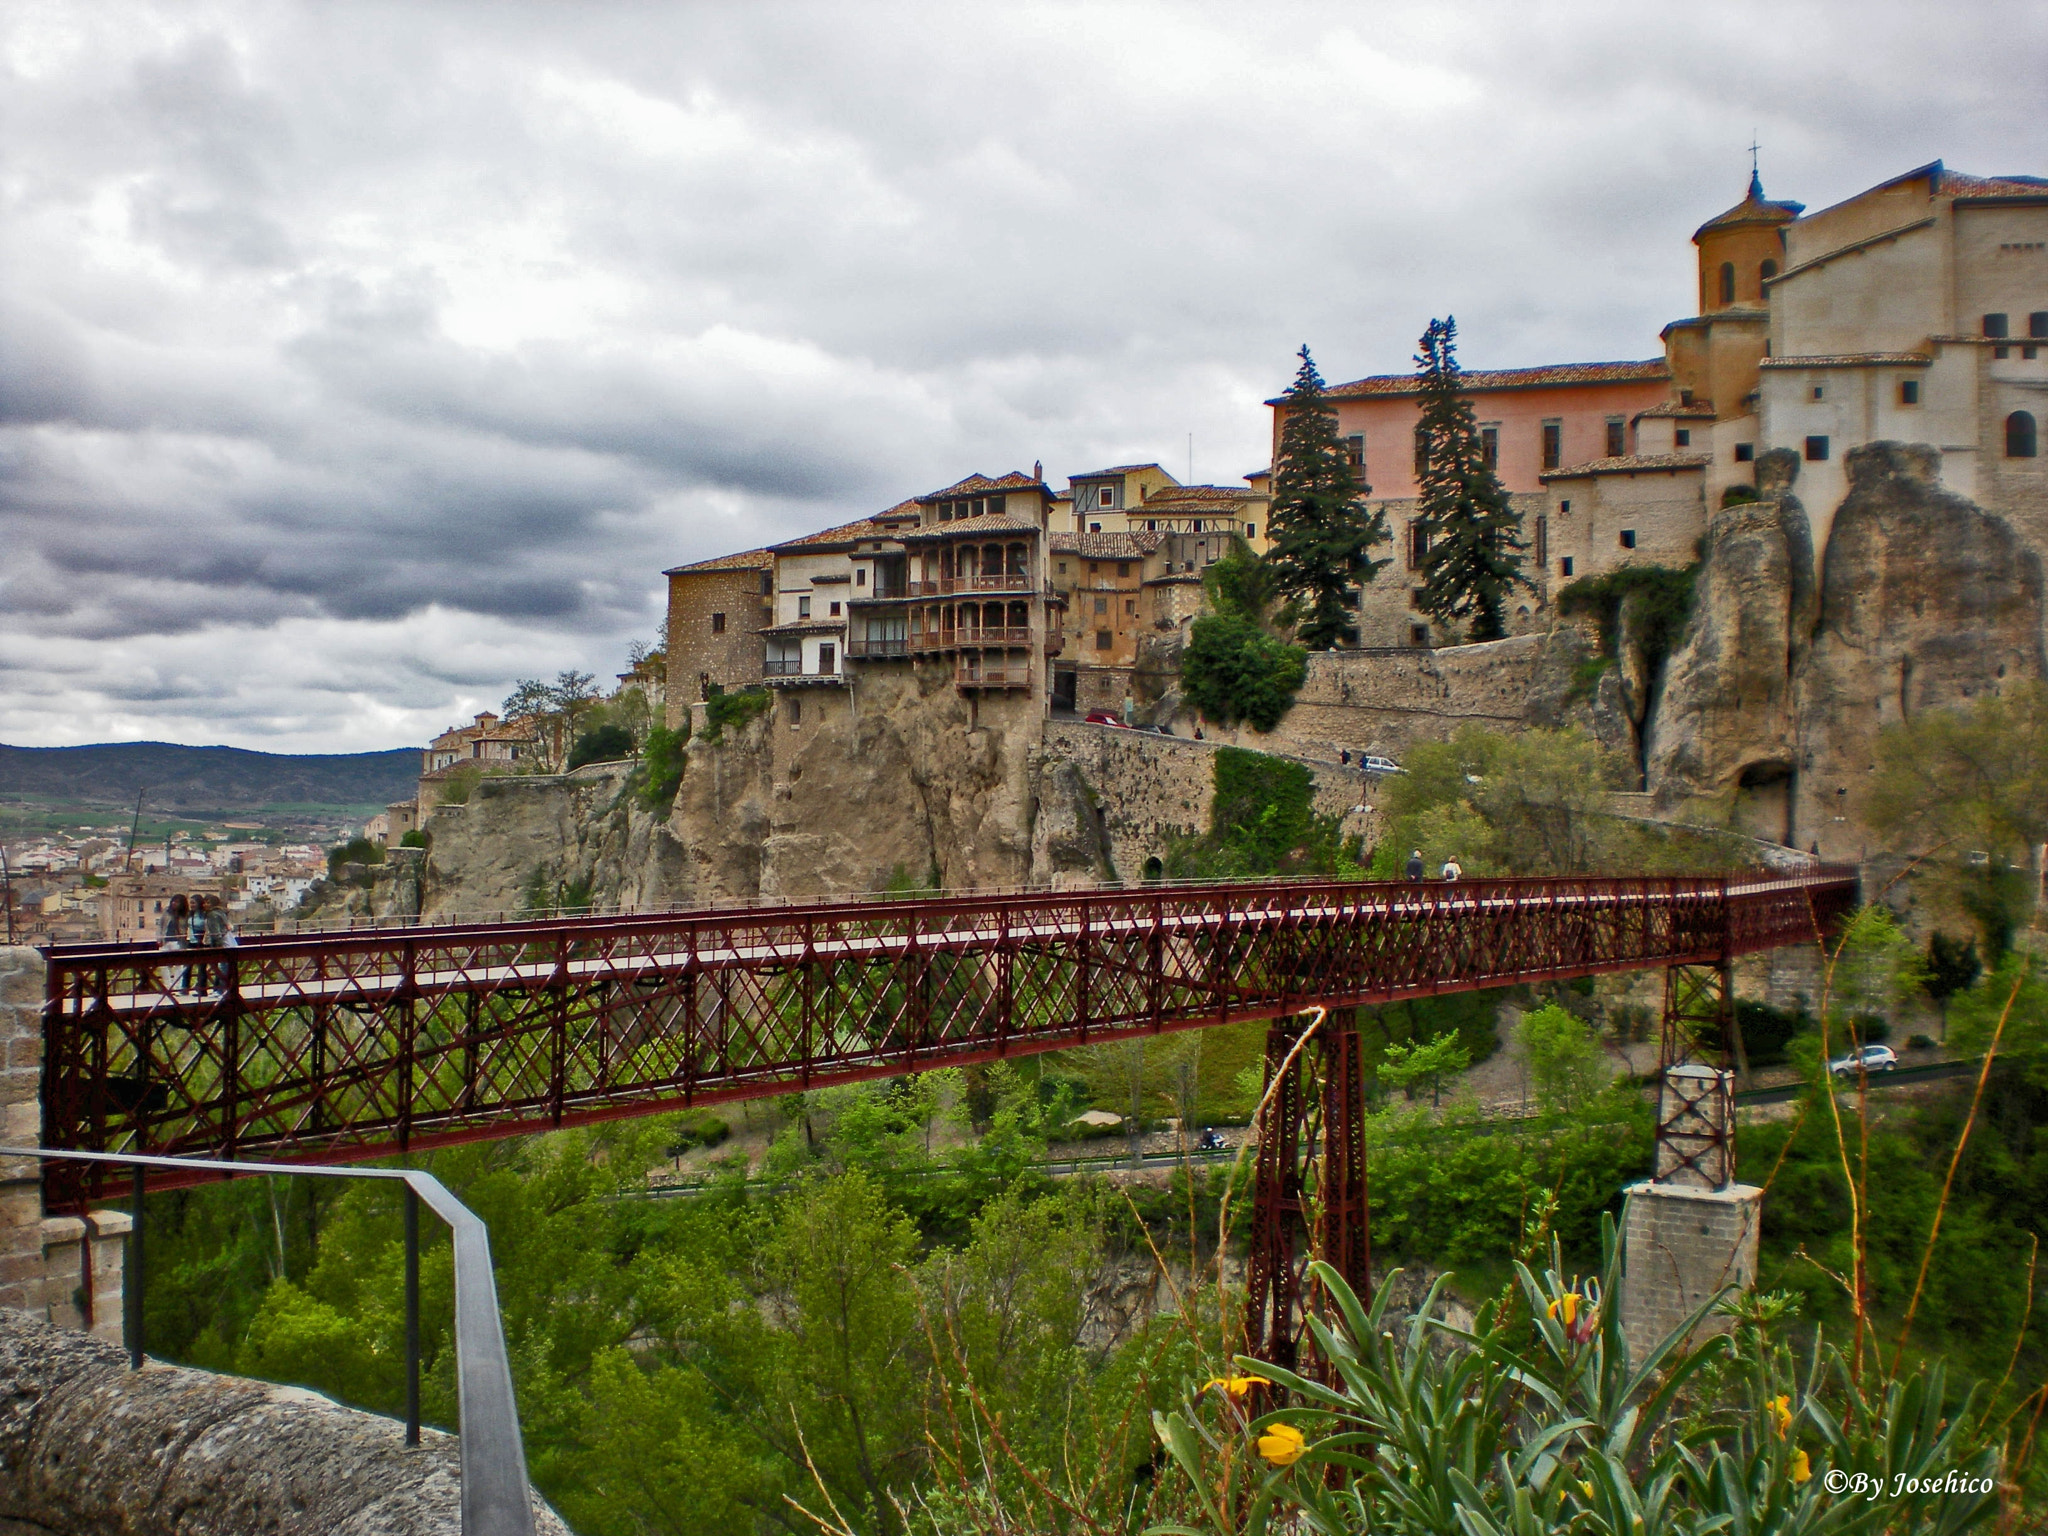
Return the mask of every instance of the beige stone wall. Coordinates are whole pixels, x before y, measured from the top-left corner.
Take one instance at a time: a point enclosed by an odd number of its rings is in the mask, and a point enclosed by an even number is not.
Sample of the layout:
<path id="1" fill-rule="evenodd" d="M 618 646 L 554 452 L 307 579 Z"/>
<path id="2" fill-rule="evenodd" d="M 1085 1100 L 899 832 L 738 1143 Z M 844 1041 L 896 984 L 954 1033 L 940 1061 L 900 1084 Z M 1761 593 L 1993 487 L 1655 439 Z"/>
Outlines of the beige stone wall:
<path id="1" fill-rule="evenodd" d="M 1672 1187 L 1643 1181 L 1629 1187 L 1623 1221 L 1622 1322 L 1632 1356 L 1638 1359 L 1726 1286 L 1745 1289 L 1755 1281 L 1763 1190 L 1740 1184 L 1718 1191 Z M 1709 1316 L 1693 1337 L 1729 1330 L 1731 1320 Z"/>
<path id="2" fill-rule="evenodd" d="M 5 1146 L 32 1147 L 41 1145 L 40 1091 L 42 1063 L 41 1007 L 44 999 L 44 968 L 41 953 L 25 946 L 0 949 L 0 1138 Z M 41 1317 L 45 1304 L 41 1178 L 36 1159 L 0 1159 L 0 1307 L 20 1309 Z"/>
<path id="3" fill-rule="evenodd" d="M 111 1344 L 122 1345 L 125 1335 L 124 1300 L 124 1271 L 127 1237 L 133 1225 L 128 1213 L 111 1210 L 92 1210 L 83 1218 L 73 1216 L 45 1217 L 41 1224 L 47 1320 L 57 1326 L 86 1332 Z"/>
<path id="4" fill-rule="evenodd" d="M 1372 549 L 1371 557 L 1388 561 L 1361 590 L 1357 619 L 1360 646 L 1368 648 L 1455 644 L 1463 636 L 1453 635 L 1414 605 L 1414 593 L 1423 580 L 1415 562 L 1411 526 L 1417 514 L 1415 500 L 1382 501 L 1373 497 L 1373 505 L 1385 511 L 1392 542 Z M 1547 513 L 1549 496 L 1541 491 L 1511 495 L 1511 503 L 1522 518 L 1522 536 L 1529 546 L 1524 552 L 1525 570 L 1536 590 L 1517 590 L 1507 615 L 1509 634 L 1529 633 L 1545 624 L 1544 607 L 1551 585 L 1537 565 L 1535 546 L 1537 519 Z"/>
<path id="5" fill-rule="evenodd" d="M 666 709 L 670 729 L 678 727 L 690 703 L 702 698 L 705 680 L 733 692 L 761 681 L 763 652 L 759 633 L 769 601 L 761 591 L 766 568 L 677 573 L 670 575 L 666 641 L 667 666 Z M 724 614 L 724 632 L 713 632 L 713 615 Z"/>
<path id="6" fill-rule="evenodd" d="M 1702 470 L 1696 468 L 1587 475 L 1552 480 L 1546 542 L 1550 582 L 1554 587 L 1634 564 L 1681 568 L 1692 564 L 1707 521 Z M 1573 560 L 1572 575 L 1563 575 L 1563 560 Z"/>

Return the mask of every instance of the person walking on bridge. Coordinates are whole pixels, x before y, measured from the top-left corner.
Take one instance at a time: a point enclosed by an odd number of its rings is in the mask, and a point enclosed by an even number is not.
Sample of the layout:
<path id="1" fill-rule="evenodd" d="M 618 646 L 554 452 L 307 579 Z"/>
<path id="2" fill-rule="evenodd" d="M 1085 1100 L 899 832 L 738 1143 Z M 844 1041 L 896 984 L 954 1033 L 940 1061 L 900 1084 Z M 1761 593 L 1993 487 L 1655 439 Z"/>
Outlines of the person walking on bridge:
<path id="1" fill-rule="evenodd" d="M 1455 882 L 1461 878 L 1462 868 L 1454 854 L 1443 865 L 1441 878 L 1446 882 Z"/>
<path id="2" fill-rule="evenodd" d="M 1405 868 L 1405 878 L 1412 883 L 1420 883 L 1425 877 L 1425 866 L 1420 848 L 1413 850 Z"/>

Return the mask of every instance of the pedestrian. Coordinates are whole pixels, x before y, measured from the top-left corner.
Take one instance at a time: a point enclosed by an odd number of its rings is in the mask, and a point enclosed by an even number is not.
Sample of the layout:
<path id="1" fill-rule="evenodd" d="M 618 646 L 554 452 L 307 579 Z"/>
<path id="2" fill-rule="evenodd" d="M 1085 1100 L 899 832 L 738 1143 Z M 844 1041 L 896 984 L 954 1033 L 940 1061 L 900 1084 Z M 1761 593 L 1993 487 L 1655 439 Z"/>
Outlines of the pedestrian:
<path id="1" fill-rule="evenodd" d="M 1420 883 L 1425 877 L 1425 867 L 1420 848 L 1413 850 L 1405 868 L 1405 876 L 1410 883 Z"/>
<path id="2" fill-rule="evenodd" d="M 1442 879 L 1447 882 L 1454 882 L 1461 878 L 1462 870 L 1455 854 L 1446 860 L 1442 870 Z"/>
<path id="3" fill-rule="evenodd" d="M 1349 766 L 1350 762 L 1350 755 L 1348 749 L 1340 749 L 1340 766 Z"/>
<path id="4" fill-rule="evenodd" d="M 186 947 L 191 950 L 200 950 L 207 945 L 207 898 L 199 893 L 190 898 L 187 918 Z M 191 991 L 204 990 L 208 980 L 210 968 L 202 964 L 196 967 L 186 966 L 183 990 Z"/>
<path id="5" fill-rule="evenodd" d="M 170 898 L 161 920 L 159 946 L 163 951 L 176 951 L 185 949 L 187 944 L 188 904 L 184 894 L 175 894 Z M 180 989 L 189 987 L 189 967 L 180 983 Z"/>
<path id="6" fill-rule="evenodd" d="M 218 950 L 224 948 L 230 941 L 230 931 L 222 898 L 216 897 L 205 898 L 204 931 L 205 943 L 208 948 Z M 215 963 L 211 971 L 211 991 L 226 992 L 228 979 L 228 967 L 224 961 Z"/>

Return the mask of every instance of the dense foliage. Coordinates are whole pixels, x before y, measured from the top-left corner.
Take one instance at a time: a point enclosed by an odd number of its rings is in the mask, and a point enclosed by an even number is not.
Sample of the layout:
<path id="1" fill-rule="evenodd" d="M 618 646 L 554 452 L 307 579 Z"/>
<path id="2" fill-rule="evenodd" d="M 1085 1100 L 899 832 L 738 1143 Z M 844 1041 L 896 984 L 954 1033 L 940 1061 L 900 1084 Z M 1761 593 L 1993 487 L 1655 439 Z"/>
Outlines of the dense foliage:
<path id="1" fill-rule="evenodd" d="M 719 742 L 727 728 L 739 729 L 767 711 L 773 699 L 766 687 L 748 688 L 731 693 L 714 688 L 705 703 L 706 726 L 702 734 L 703 741 L 710 745 Z"/>
<path id="2" fill-rule="evenodd" d="M 1625 566 L 1599 576 L 1582 578 L 1562 588 L 1556 597 L 1560 613 L 1595 615 L 1599 624 L 1601 662 L 1610 666 L 1621 654 L 1624 627 L 1642 654 L 1648 675 L 1653 681 L 1661 676 L 1666 661 L 1681 641 L 1690 614 L 1698 567 Z"/>
<path id="3" fill-rule="evenodd" d="M 1275 874 L 1335 874 L 1357 869 L 1340 833 L 1337 818 L 1317 815 L 1313 808 L 1314 779 L 1307 766 L 1289 759 L 1228 747 L 1218 749 L 1212 759 L 1213 788 L 1210 827 L 1204 836 L 1175 844 L 1166 860 L 1166 872 L 1176 878 L 1239 878 Z"/>
<path id="4" fill-rule="evenodd" d="M 1180 674 L 1183 697 L 1207 719 L 1226 726 L 1242 721 L 1260 732 L 1271 732 L 1290 706 L 1307 673 L 1305 649 L 1277 638 L 1251 619 L 1228 614 L 1211 614 L 1195 619 L 1181 655 Z"/>
<path id="5" fill-rule="evenodd" d="M 1276 590 L 1295 601 L 1299 638 L 1309 649 L 1324 650 L 1358 639 L 1350 594 L 1374 577 L 1387 560 L 1371 558 L 1372 547 L 1390 541 L 1384 511 L 1369 508 L 1337 432 L 1337 416 L 1306 346 L 1301 347 L 1297 376 L 1282 402 L 1280 441 L 1274 467 L 1268 557 Z"/>
<path id="6" fill-rule="evenodd" d="M 1419 343 L 1420 417 L 1416 440 L 1417 516 L 1429 545 L 1420 567 L 1423 580 L 1420 607 L 1443 624 L 1468 631 L 1471 641 L 1499 639 L 1506 634 L 1506 607 L 1516 587 L 1532 587 L 1522 570 L 1520 519 L 1487 457 L 1469 397 L 1464 394 L 1456 354 L 1456 319 L 1431 320 Z"/>
<path id="7" fill-rule="evenodd" d="M 674 732 L 661 725 L 650 729 L 642 749 L 640 770 L 635 789 L 643 809 L 656 814 L 667 814 L 680 787 L 687 764 L 688 723 L 681 730 Z"/>
<path id="8" fill-rule="evenodd" d="M 631 757 L 635 749 L 634 737 L 626 727 L 614 723 L 606 723 L 578 734 L 565 765 L 566 770 L 573 770 L 586 764 L 619 761 Z"/>

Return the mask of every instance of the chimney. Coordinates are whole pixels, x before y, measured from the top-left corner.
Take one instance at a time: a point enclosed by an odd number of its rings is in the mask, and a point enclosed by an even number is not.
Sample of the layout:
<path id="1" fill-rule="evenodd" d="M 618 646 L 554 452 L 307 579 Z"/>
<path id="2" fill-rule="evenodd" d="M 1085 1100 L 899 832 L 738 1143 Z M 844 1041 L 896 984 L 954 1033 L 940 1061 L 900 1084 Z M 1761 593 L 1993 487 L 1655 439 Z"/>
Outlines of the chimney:
<path id="1" fill-rule="evenodd" d="M 1043 478 L 1042 461 L 1034 461 L 1033 474 L 1034 481 L 1042 482 Z"/>

